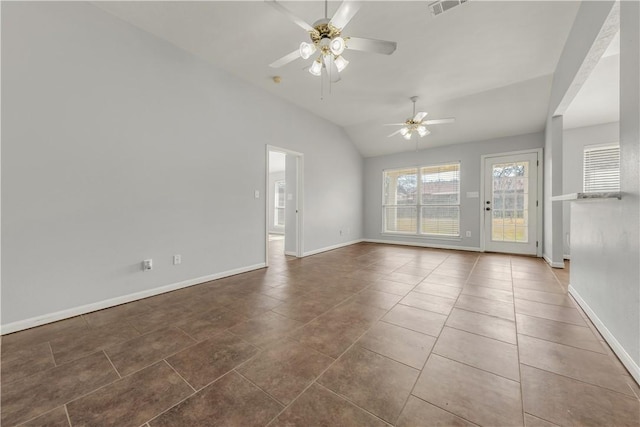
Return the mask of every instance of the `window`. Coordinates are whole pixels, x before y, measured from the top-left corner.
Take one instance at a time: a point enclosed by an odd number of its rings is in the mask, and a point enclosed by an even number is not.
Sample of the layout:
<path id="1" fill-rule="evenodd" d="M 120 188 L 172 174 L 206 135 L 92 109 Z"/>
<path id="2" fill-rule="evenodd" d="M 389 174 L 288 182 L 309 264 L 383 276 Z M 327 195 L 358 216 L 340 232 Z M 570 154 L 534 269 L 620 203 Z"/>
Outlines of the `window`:
<path id="1" fill-rule="evenodd" d="M 383 232 L 392 233 L 459 237 L 460 201 L 460 163 L 447 164 L 383 171 L 383 188 L 384 192 L 383 203 Z"/>
<path id="2" fill-rule="evenodd" d="M 275 181 L 275 188 L 274 195 L 275 193 L 274 212 L 274 226 L 285 226 L 285 180 Z"/>
<path id="3" fill-rule="evenodd" d="M 584 149 L 584 157 L 583 166 L 584 170 L 583 179 L 583 188 L 584 192 L 615 192 L 620 191 L 620 151 L 619 144 L 608 144 L 610 145 L 586 146 Z"/>

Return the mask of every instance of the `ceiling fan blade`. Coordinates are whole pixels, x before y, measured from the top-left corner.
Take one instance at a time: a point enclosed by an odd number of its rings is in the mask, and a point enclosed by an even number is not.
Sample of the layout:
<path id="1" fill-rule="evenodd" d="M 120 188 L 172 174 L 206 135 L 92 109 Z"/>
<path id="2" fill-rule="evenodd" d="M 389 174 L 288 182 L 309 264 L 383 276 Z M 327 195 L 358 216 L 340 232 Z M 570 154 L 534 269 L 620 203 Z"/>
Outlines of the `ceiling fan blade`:
<path id="1" fill-rule="evenodd" d="M 286 55 L 272 63 L 269 66 L 273 68 L 278 68 L 287 64 L 291 62 L 300 57 L 300 53 L 298 48 L 296 50 Z"/>
<path id="2" fill-rule="evenodd" d="M 440 119 L 428 120 L 424 122 L 422 123 L 426 125 L 443 124 L 453 123 L 455 122 L 455 118 L 443 118 L 445 119 Z"/>
<path id="3" fill-rule="evenodd" d="M 402 128 L 398 130 L 389 135 L 388 136 L 388 137 L 392 137 L 398 134 L 402 131 L 403 128 Z"/>
<path id="4" fill-rule="evenodd" d="M 396 42 L 387 41 L 363 38 L 355 37 L 351 37 L 347 39 L 346 45 L 348 49 L 390 55 L 396 50 L 397 44 Z"/>
<path id="5" fill-rule="evenodd" d="M 306 31 L 314 31 L 314 28 L 306 22 L 294 14 L 289 10 L 274 0 L 265 0 L 265 2 L 269 4 L 276 9 L 289 18 L 292 22 L 296 24 L 302 28 Z"/>
<path id="6" fill-rule="evenodd" d="M 334 61 L 332 55 L 325 55 L 323 56 L 325 68 L 332 83 L 335 83 L 341 80 L 340 74 Z"/>
<path id="7" fill-rule="evenodd" d="M 335 13 L 331 19 L 330 24 L 337 28 L 342 30 L 350 21 L 358 11 L 361 6 L 360 2 L 354 1 L 344 0 Z"/>
<path id="8" fill-rule="evenodd" d="M 407 124 L 405 123 L 394 123 L 390 124 L 383 124 L 383 126 L 404 126 Z"/>
<path id="9" fill-rule="evenodd" d="M 417 112 L 413 119 L 414 122 L 420 122 L 426 117 L 428 113 L 426 112 Z"/>

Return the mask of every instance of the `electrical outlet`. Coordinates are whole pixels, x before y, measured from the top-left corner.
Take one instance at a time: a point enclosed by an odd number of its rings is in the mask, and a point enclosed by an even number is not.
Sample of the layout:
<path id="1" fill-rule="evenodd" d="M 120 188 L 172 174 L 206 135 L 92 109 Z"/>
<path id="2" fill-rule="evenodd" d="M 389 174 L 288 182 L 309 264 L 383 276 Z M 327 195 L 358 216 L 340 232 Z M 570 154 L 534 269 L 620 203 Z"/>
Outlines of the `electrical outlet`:
<path id="1" fill-rule="evenodd" d="M 173 263 L 174 265 L 178 265 L 181 264 L 181 255 L 179 254 L 177 254 L 173 256 Z"/>
<path id="2" fill-rule="evenodd" d="M 152 261 L 152 259 L 147 259 L 142 261 L 142 267 L 143 271 L 147 271 L 152 270 L 153 266 Z"/>
<path id="3" fill-rule="evenodd" d="M 471 231 L 466 231 L 466 237 L 471 237 L 472 235 Z"/>

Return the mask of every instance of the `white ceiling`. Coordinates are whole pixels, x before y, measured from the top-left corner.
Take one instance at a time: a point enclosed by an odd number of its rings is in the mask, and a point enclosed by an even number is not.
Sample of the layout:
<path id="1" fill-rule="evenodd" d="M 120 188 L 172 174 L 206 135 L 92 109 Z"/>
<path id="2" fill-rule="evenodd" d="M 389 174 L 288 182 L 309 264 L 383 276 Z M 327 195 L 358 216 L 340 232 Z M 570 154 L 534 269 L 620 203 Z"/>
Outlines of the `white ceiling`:
<path id="1" fill-rule="evenodd" d="M 563 115 L 563 129 L 568 129 L 620 121 L 620 33 L 618 32 L 605 52 Z"/>
<path id="2" fill-rule="evenodd" d="M 429 127 L 432 133 L 419 141 L 422 148 L 538 131 L 544 128 L 551 82 L 551 78 L 579 6 L 577 1 L 489 1 L 473 0 L 436 17 L 431 16 L 427 6 L 431 1 L 366 1 L 342 34 L 347 35 L 396 41 L 399 47 L 391 57 L 348 50 L 344 55 L 351 63 L 342 74 L 342 79 L 320 100 L 320 80 L 302 69 L 312 61 L 299 59 L 277 70 L 267 67 L 271 62 L 296 49 L 300 42 L 308 40 L 307 33 L 263 1 L 212 2 L 97 2 L 97 6 L 266 90 L 343 127 L 363 155 L 368 157 L 416 149 L 414 141 L 385 137 L 395 129 L 381 124 L 404 121 L 411 113 L 410 95 L 420 95 L 417 110 L 429 112 L 428 119 L 455 116 L 456 123 Z M 324 15 L 324 3 L 315 1 L 281 2 L 310 24 Z M 337 9 L 339 2 L 329 2 L 329 16 Z M 279 85 L 272 81 L 274 74 L 283 77 Z"/>

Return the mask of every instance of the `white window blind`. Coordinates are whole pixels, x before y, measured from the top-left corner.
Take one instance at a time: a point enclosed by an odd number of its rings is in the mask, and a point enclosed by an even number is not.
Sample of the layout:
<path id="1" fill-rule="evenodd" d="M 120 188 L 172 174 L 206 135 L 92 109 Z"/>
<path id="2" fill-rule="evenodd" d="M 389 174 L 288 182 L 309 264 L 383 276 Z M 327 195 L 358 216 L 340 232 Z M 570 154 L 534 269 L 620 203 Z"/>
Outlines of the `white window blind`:
<path id="1" fill-rule="evenodd" d="M 620 149 L 618 144 L 608 144 L 610 145 L 588 146 L 584 148 L 584 157 L 583 166 L 584 170 L 583 179 L 583 189 L 585 193 L 594 192 L 613 192 L 620 191 Z"/>

